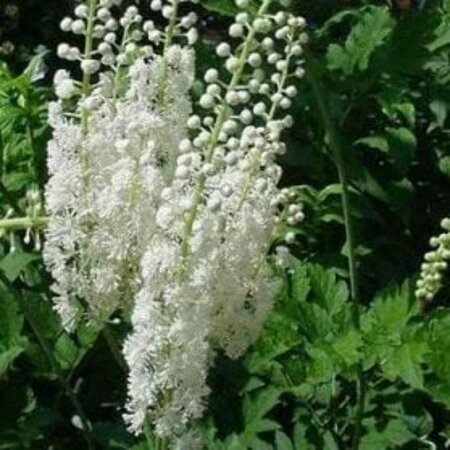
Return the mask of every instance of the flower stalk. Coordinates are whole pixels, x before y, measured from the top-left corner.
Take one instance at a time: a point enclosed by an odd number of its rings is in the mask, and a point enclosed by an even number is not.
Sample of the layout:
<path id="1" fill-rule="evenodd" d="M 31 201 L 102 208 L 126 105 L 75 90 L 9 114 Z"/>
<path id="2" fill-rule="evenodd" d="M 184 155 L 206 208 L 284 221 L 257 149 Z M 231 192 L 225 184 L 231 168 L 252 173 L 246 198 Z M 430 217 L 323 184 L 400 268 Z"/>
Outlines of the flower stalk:
<path id="1" fill-rule="evenodd" d="M 316 62 L 309 57 L 308 66 L 307 78 L 313 90 L 325 133 L 327 144 L 332 154 L 337 171 L 341 188 L 341 196 L 345 227 L 347 260 L 348 262 L 350 285 L 350 291 L 352 303 L 352 313 L 353 323 L 356 330 L 361 330 L 360 294 L 359 289 L 359 276 L 357 264 L 355 232 L 353 219 L 351 211 L 350 192 L 350 185 L 345 162 L 342 139 L 338 132 L 330 113 L 330 108 L 326 96 L 324 87 L 320 81 L 320 72 L 315 68 Z M 356 397 L 357 401 L 351 448 L 353 450 L 359 449 L 362 430 L 362 422 L 365 409 L 366 387 L 366 383 L 365 376 L 362 365 L 358 363 L 357 370 Z"/>

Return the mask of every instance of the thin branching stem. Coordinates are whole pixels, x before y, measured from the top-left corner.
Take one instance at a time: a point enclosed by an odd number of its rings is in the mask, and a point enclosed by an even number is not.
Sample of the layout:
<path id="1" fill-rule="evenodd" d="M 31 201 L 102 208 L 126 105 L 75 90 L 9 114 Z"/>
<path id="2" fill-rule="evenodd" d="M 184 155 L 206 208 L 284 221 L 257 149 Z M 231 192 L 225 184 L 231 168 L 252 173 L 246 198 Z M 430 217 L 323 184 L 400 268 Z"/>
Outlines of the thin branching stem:
<path id="1" fill-rule="evenodd" d="M 350 291 L 352 303 L 352 314 L 354 327 L 359 331 L 361 326 L 359 279 L 357 264 L 355 233 L 353 220 L 351 212 L 350 187 L 344 155 L 344 151 L 341 137 L 330 113 L 330 106 L 323 87 L 320 81 L 320 75 L 315 68 L 314 61 L 310 60 L 308 80 L 313 90 L 314 94 L 326 136 L 327 144 L 331 152 L 338 174 L 339 180 L 341 187 L 341 198 L 344 217 L 346 238 L 346 250 L 349 270 L 350 286 Z M 357 450 L 359 447 L 362 429 L 362 421 L 365 408 L 366 386 L 364 373 L 362 365 L 358 363 L 357 370 L 357 381 L 356 392 L 357 402 L 351 447 L 352 450 Z"/>

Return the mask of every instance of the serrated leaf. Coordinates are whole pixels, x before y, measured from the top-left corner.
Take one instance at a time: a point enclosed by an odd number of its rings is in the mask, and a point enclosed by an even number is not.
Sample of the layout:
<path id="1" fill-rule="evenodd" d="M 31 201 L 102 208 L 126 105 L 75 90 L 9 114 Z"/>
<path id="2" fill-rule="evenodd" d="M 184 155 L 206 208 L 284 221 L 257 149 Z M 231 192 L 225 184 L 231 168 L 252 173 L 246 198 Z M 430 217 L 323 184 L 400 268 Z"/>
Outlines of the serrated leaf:
<path id="1" fill-rule="evenodd" d="M 378 294 L 372 304 L 370 309 L 362 319 L 363 329 L 367 332 L 371 326 L 375 325 L 375 327 L 385 331 L 381 332 L 383 336 L 398 335 L 406 326 L 412 316 L 417 312 L 416 308 L 412 307 L 412 299 L 411 290 L 409 282 L 405 282 L 400 286 L 395 286 Z"/>
<path id="2" fill-rule="evenodd" d="M 254 440 L 258 440 L 258 435 L 261 433 L 277 430 L 280 426 L 278 423 L 265 417 L 277 404 L 280 396 L 283 391 L 273 386 L 268 386 L 256 394 L 251 394 L 246 396 L 244 401 L 243 410 L 245 423 L 245 427 L 243 435 L 244 441 L 247 447 L 253 447 Z"/>
<path id="3" fill-rule="evenodd" d="M 311 359 L 311 361 L 307 368 L 307 382 L 314 385 L 329 382 L 334 374 L 336 373 L 336 365 L 329 350 L 325 348 L 325 344 L 316 344 L 307 351 Z"/>
<path id="4" fill-rule="evenodd" d="M 244 414 L 246 426 L 254 425 L 264 417 L 269 411 L 275 407 L 282 392 L 281 390 L 272 386 L 263 389 L 255 396 L 247 396 L 244 402 Z"/>
<path id="5" fill-rule="evenodd" d="M 387 38 L 393 31 L 395 23 L 388 8 L 384 7 L 368 7 L 360 11 L 358 15 L 358 22 L 352 29 L 343 46 L 336 44 L 331 44 L 328 49 L 327 58 L 328 68 L 331 70 L 341 71 L 344 75 L 350 75 L 358 71 L 364 71 L 368 68 L 371 58 L 376 50 L 383 45 Z"/>
<path id="6" fill-rule="evenodd" d="M 361 438 L 360 450 L 375 450 L 397 448 L 415 438 L 415 435 L 411 432 L 403 421 L 399 420 L 391 420 L 382 430 L 372 430 Z"/>
<path id="7" fill-rule="evenodd" d="M 349 294 L 347 286 L 345 282 L 341 280 L 338 281 L 334 271 L 325 269 L 319 265 L 311 265 L 307 267 L 312 291 L 314 295 L 314 302 L 326 311 L 332 316 L 342 310 L 343 305 L 347 302 Z"/>
<path id="8" fill-rule="evenodd" d="M 343 336 L 335 340 L 332 345 L 333 350 L 340 356 L 345 363 L 349 366 L 356 364 L 359 360 L 361 356 L 360 351 L 363 345 L 362 337 L 360 333 L 355 330 L 351 330 L 350 332 Z"/>
<path id="9" fill-rule="evenodd" d="M 425 343 L 417 342 L 405 342 L 393 350 L 383 365 L 383 370 L 387 377 L 394 380 L 398 377 L 402 379 L 406 383 L 415 388 L 421 389 L 423 386 L 423 375 L 422 364 L 424 361 L 424 355 L 426 351 L 426 347 Z"/>

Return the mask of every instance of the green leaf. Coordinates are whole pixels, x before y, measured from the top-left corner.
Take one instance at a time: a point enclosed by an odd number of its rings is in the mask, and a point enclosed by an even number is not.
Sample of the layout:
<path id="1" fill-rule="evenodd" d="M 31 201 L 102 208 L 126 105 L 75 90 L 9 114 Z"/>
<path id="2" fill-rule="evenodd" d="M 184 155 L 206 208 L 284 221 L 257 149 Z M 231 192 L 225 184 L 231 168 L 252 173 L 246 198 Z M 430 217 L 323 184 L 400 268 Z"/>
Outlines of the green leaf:
<path id="1" fill-rule="evenodd" d="M 359 139 L 354 143 L 356 144 L 365 145 L 369 147 L 374 149 L 379 150 L 385 153 L 388 153 L 389 149 L 389 144 L 385 136 L 380 135 L 376 135 L 374 136 L 370 136 L 363 138 Z"/>
<path id="2" fill-rule="evenodd" d="M 387 139 L 389 143 L 389 154 L 393 159 L 394 163 L 402 173 L 406 171 L 412 163 L 417 146 L 417 140 L 414 134 L 406 128 L 387 128 L 386 133 Z"/>
<path id="3" fill-rule="evenodd" d="M 387 128 L 384 133 L 359 139 L 354 144 L 361 144 L 380 151 L 388 155 L 394 165 L 403 173 L 408 169 L 412 162 L 414 157 L 417 145 L 417 140 L 414 134 L 406 128 Z"/>
<path id="4" fill-rule="evenodd" d="M 304 303 L 310 291 L 310 283 L 307 271 L 305 265 L 301 263 L 297 263 L 292 270 L 292 290 L 291 294 L 295 302 Z"/>
<path id="5" fill-rule="evenodd" d="M 428 357 L 428 361 L 431 365 L 436 375 L 441 381 L 447 383 L 450 387 L 450 332 L 449 334 L 450 326 L 450 315 L 446 315 L 446 316 L 432 320 L 430 324 L 430 330 L 427 342 L 430 349 L 430 353 Z"/>
<path id="6" fill-rule="evenodd" d="M 439 169 L 441 172 L 443 174 L 449 178 L 450 178 L 450 156 L 445 156 L 439 160 Z"/>
<path id="7" fill-rule="evenodd" d="M 434 116 L 435 116 L 436 124 L 438 127 L 443 128 L 448 115 L 448 103 L 441 99 L 435 99 L 430 103 L 429 107 Z M 430 131 L 432 130 L 427 130 Z"/>
<path id="8" fill-rule="evenodd" d="M 26 340 L 24 339 L 22 345 L 10 345 L 6 347 L 0 342 L 0 377 L 6 373 L 16 358 L 24 351 L 25 347 Z"/>
<path id="9" fill-rule="evenodd" d="M 63 369 L 68 369 L 72 367 L 76 361 L 78 356 L 78 349 L 74 342 L 70 338 L 66 333 L 63 333 L 57 341 L 55 347 L 55 356 L 58 361 L 61 365 Z"/>
<path id="10" fill-rule="evenodd" d="M 45 75 L 45 71 L 46 67 L 44 61 L 45 56 L 50 52 L 47 50 L 43 50 L 33 57 L 24 71 L 23 74 L 25 76 L 29 79 L 31 83 L 41 80 Z"/>
<path id="11" fill-rule="evenodd" d="M 20 311 L 18 303 L 13 296 L 8 293 L 1 293 L 0 298 L 0 376 L 2 376 L 9 368 L 13 362 L 25 349 L 27 344 L 27 340 L 25 336 L 22 336 L 22 332 L 24 320 L 23 316 Z"/>
<path id="12" fill-rule="evenodd" d="M 409 442 L 410 440 L 415 439 L 415 435 L 411 432 L 403 421 L 399 420 L 392 420 L 381 430 L 376 429 L 371 431 L 362 437 L 360 446 L 360 450 L 372 450 L 391 449 L 396 448 Z"/>
<path id="13" fill-rule="evenodd" d="M 399 335 L 406 326 L 410 319 L 417 311 L 417 307 L 412 307 L 413 300 L 410 283 L 407 281 L 400 286 L 395 286 L 384 291 L 378 294 L 373 302 L 369 311 L 362 317 L 362 325 L 363 329 L 366 333 L 373 329 L 380 330 L 380 337 L 384 338 L 394 335 Z"/>
<path id="14" fill-rule="evenodd" d="M 415 105 L 408 99 L 409 91 L 399 90 L 396 85 L 396 90 L 388 89 L 377 96 L 377 100 L 381 105 L 383 114 L 392 122 L 399 121 L 405 122 L 409 127 L 414 128 L 416 121 L 416 110 Z"/>
<path id="15" fill-rule="evenodd" d="M 10 281 L 15 281 L 22 271 L 30 264 L 35 261 L 40 259 L 40 256 L 36 254 L 32 254 L 23 252 L 16 251 L 10 253 L 0 261 L 0 270 L 2 270 Z"/>
<path id="16" fill-rule="evenodd" d="M 267 388 L 261 389 L 258 393 L 247 395 L 244 400 L 243 410 L 245 423 L 245 428 L 242 437 L 247 447 L 253 448 L 255 441 L 259 441 L 258 434 L 276 430 L 281 427 L 278 423 L 265 417 L 278 403 L 279 398 L 283 391 L 273 386 L 268 386 Z"/>
<path id="17" fill-rule="evenodd" d="M 308 351 L 309 356 L 311 357 L 311 361 L 307 368 L 307 382 L 314 385 L 329 382 L 333 376 L 337 371 L 335 362 L 332 357 L 328 348 L 326 348 L 326 344 L 318 344 L 318 343 L 310 347 Z"/>
<path id="18" fill-rule="evenodd" d="M 398 377 L 411 386 L 411 387 L 420 389 L 423 388 L 423 374 L 422 363 L 424 363 L 424 356 L 427 350 L 426 344 L 422 342 L 404 342 L 398 347 L 394 349 L 387 359 L 382 367 L 384 372 L 387 377 L 393 380 Z"/>
<path id="19" fill-rule="evenodd" d="M 310 265 L 308 268 L 308 272 L 310 279 L 311 288 L 314 295 L 314 302 L 325 310 L 331 316 L 341 311 L 348 300 L 349 295 L 347 286 L 344 281 L 338 281 L 335 272 L 332 270 L 327 270 L 319 265 Z"/>
<path id="20" fill-rule="evenodd" d="M 277 431 L 275 437 L 275 446 L 276 450 L 294 450 L 294 448 L 290 439 L 283 432 L 279 431 Z"/>
<path id="21" fill-rule="evenodd" d="M 376 50 L 383 45 L 387 38 L 393 31 L 395 23 L 388 8 L 384 7 L 377 7 L 373 6 L 362 9 L 358 15 L 358 22 L 352 29 L 343 46 L 336 44 L 331 44 L 328 49 L 327 58 L 328 68 L 331 70 L 341 71 L 344 75 L 350 75 L 358 71 L 365 71 L 369 66 L 370 60 Z"/>
<path id="22" fill-rule="evenodd" d="M 350 332 L 334 341 L 332 345 L 333 350 L 340 356 L 345 363 L 349 366 L 356 364 L 359 360 L 361 355 L 360 351 L 363 345 L 362 337 L 360 333 L 355 330 L 351 330 Z"/>

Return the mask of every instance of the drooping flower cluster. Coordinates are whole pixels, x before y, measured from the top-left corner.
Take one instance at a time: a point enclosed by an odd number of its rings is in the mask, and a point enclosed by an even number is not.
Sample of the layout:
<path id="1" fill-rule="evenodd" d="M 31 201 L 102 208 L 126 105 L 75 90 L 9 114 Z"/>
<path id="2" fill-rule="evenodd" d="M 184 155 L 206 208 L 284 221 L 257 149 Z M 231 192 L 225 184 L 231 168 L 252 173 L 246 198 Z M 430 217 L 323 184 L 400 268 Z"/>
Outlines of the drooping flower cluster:
<path id="1" fill-rule="evenodd" d="M 438 236 L 431 238 L 430 243 L 433 249 L 425 254 L 425 261 L 422 263 L 420 276 L 417 282 L 416 297 L 421 300 L 431 301 L 442 287 L 442 273 L 448 268 L 448 261 L 450 261 L 450 219 L 447 218 L 442 221 L 441 226 L 445 231 Z"/>
<path id="2" fill-rule="evenodd" d="M 269 311 L 276 287 L 267 258 L 273 233 L 280 222 L 287 219 L 291 225 L 303 221 L 303 214 L 298 204 L 283 208 L 284 193 L 277 188 L 282 171 L 275 160 L 286 150 L 280 134 L 294 122 L 287 112 L 298 92 L 291 79 L 304 76 L 300 60 L 305 39 L 304 20 L 284 12 L 272 13 L 276 0 L 264 0 L 256 15 L 242 11 L 228 30 L 232 42 L 217 45 L 217 54 L 225 59 L 225 70 L 209 69 L 203 77 L 207 87 L 199 102 L 200 113 L 192 114 L 188 93 L 193 81 L 193 53 L 189 46 L 197 39 L 195 13 L 181 14 L 182 0 L 152 0 L 151 7 L 169 21 L 165 30 L 157 30 L 153 21 L 144 22 L 136 8 L 130 6 L 120 21 L 113 19 L 111 9 L 120 2 L 111 0 L 93 0 L 76 8 L 77 19 L 63 19 L 62 28 L 85 34 L 87 43 L 84 56 L 66 44 L 58 52 L 67 59 L 79 59 L 85 77 L 80 85 L 66 72 L 58 72 L 55 81 L 60 102 L 52 107 L 53 139 L 49 147 L 49 166 L 51 174 L 46 197 L 50 220 L 44 257 L 55 279 L 55 305 L 67 328 L 73 328 L 82 317 L 103 322 L 117 309 L 131 311 L 132 330 L 124 345 L 124 354 L 129 367 L 129 399 L 125 417 L 132 431 L 139 433 L 149 417 L 160 437 L 182 436 L 191 420 L 202 416 L 208 391 L 206 376 L 215 352 L 220 350 L 233 358 L 239 357 L 257 337 Z M 69 114 L 61 107 L 81 92 L 74 114 Z M 150 45 L 141 44 L 145 34 Z M 235 2 L 244 9 L 246 1 Z M 122 44 L 115 44 L 121 34 Z"/>

